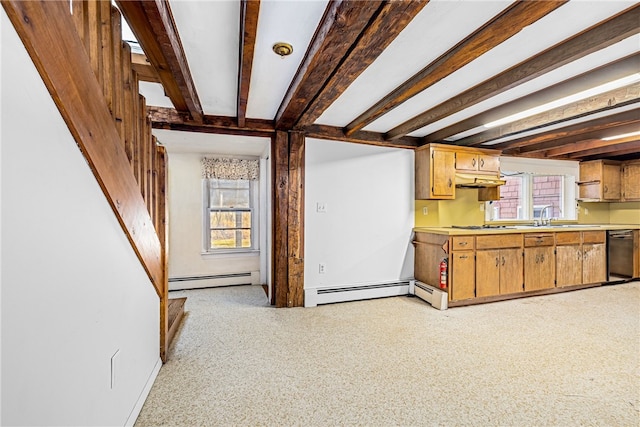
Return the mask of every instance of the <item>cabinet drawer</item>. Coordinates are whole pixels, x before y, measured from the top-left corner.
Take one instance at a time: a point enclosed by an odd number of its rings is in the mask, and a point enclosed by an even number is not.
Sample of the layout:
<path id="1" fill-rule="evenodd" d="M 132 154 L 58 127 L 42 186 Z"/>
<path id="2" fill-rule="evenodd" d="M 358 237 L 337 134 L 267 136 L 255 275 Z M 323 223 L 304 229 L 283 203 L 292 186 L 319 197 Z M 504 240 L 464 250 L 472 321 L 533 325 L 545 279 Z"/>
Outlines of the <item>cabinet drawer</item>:
<path id="1" fill-rule="evenodd" d="M 584 231 L 583 234 L 583 243 L 605 243 L 606 239 L 606 235 L 604 231 Z"/>
<path id="2" fill-rule="evenodd" d="M 452 238 L 452 250 L 474 250 L 474 236 L 456 236 Z"/>
<path id="3" fill-rule="evenodd" d="M 484 235 L 476 237 L 476 249 L 492 249 L 522 247 L 522 234 L 502 234 L 500 235 Z"/>
<path id="4" fill-rule="evenodd" d="M 554 238 L 553 234 L 535 234 L 533 235 L 526 235 L 524 238 L 524 243 L 525 247 L 554 246 Z"/>
<path id="5" fill-rule="evenodd" d="M 580 232 L 560 232 L 556 234 L 556 245 L 573 245 L 581 243 L 581 239 Z"/>

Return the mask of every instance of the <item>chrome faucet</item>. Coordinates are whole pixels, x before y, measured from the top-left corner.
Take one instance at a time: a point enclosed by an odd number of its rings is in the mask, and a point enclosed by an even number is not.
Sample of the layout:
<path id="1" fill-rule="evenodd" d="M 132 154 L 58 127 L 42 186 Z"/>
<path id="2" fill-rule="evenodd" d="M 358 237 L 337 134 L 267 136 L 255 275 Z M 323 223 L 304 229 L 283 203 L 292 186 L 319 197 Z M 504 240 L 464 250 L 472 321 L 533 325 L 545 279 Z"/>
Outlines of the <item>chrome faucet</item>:
<path id="1" fill-rule="evenodd" d="M 539 219 L 539 225 L 543 226 L 544 225 L 550 225 L 551 223 L 551 218 L 549 217 L 549 213 L 548 209 L 553 207 L 550 205 L 546 205 L 541 209 Z"/>

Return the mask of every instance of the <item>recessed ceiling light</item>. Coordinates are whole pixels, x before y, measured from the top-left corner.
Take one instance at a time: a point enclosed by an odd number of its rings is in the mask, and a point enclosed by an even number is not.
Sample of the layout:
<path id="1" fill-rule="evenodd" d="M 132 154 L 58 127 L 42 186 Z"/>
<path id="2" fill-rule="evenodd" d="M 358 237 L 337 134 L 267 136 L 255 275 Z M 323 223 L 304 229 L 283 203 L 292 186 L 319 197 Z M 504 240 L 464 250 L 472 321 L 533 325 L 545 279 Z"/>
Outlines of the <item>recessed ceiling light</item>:
<path id="1" fill-rule="evenodd" d="M 602 140 L 607 141 L 618 139 L 626 138 L 629 137 L 636 136 L 640 135 L 640 131 L 636 131 L 636 132 L 621 134 L 609 137 L 601 138 Z"/>
<path id="2" fill-rule="evenodd" d="M 583 99 L 625 86 L 640 81 L 640 73 L 636 73 L 589 89 L 588 89 L 530 109 L 491 122 L 484 125 L 485 129 L 499 126 L 544 112 Z"/>

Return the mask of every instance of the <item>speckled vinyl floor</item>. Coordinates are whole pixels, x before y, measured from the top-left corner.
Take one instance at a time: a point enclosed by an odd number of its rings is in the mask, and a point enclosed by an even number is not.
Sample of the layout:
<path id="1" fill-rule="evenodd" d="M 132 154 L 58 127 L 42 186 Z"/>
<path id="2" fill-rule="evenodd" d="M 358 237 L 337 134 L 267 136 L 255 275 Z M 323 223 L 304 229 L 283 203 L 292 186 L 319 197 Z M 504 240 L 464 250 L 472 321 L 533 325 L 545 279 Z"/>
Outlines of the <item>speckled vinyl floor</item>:
<path id="1" fill-rule="evenodd" d="M 264 292 L 259 285 L 176 292 L 173 296 L 187 296 L 185 319 L 170 352 L 170 361 L 163 366 L 135 426 L 431 426 L 640 426 L 640 281 L 623 284 L 552 295 L 437 311 L 419 299 L 407 296 L 320 306 L 316 308 L 275 309 L 268 306 Z"/>

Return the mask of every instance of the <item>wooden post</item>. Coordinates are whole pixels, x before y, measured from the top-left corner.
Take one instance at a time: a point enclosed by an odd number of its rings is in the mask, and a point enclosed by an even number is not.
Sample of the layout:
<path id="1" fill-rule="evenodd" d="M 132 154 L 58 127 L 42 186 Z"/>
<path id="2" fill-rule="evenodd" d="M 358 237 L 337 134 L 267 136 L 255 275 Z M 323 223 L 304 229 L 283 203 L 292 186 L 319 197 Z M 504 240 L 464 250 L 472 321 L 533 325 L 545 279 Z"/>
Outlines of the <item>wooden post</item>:
<path id="1" fill-rule="evenodd" d="M 273 179 L 274 186 L 273 191 L 273 283 L 276 307 L 296 307 L 304 305 L 304 134 L 300 132 L 285 132 L 279 130 L 273 140 L 272 149 Z"/>
<path id="2" fill-rule="evenodd" d="M 286 132 L 278 131 L 272 141 L 273 195 L 273 281 L 273 291 L 276 307 L 287 307 L 288 279 L 288 185 L 288 172 L 289 166 L 288 157 L 288 136 Z"/>
<path id="3" fill-rule="evenodd" d="M 288 202 L 288 293 L 287 306 L 292 307 L 304 306 L 304 188 L 305 154 L 305 137 L 303 132 L 289 132 L 289 179 Z"/>

